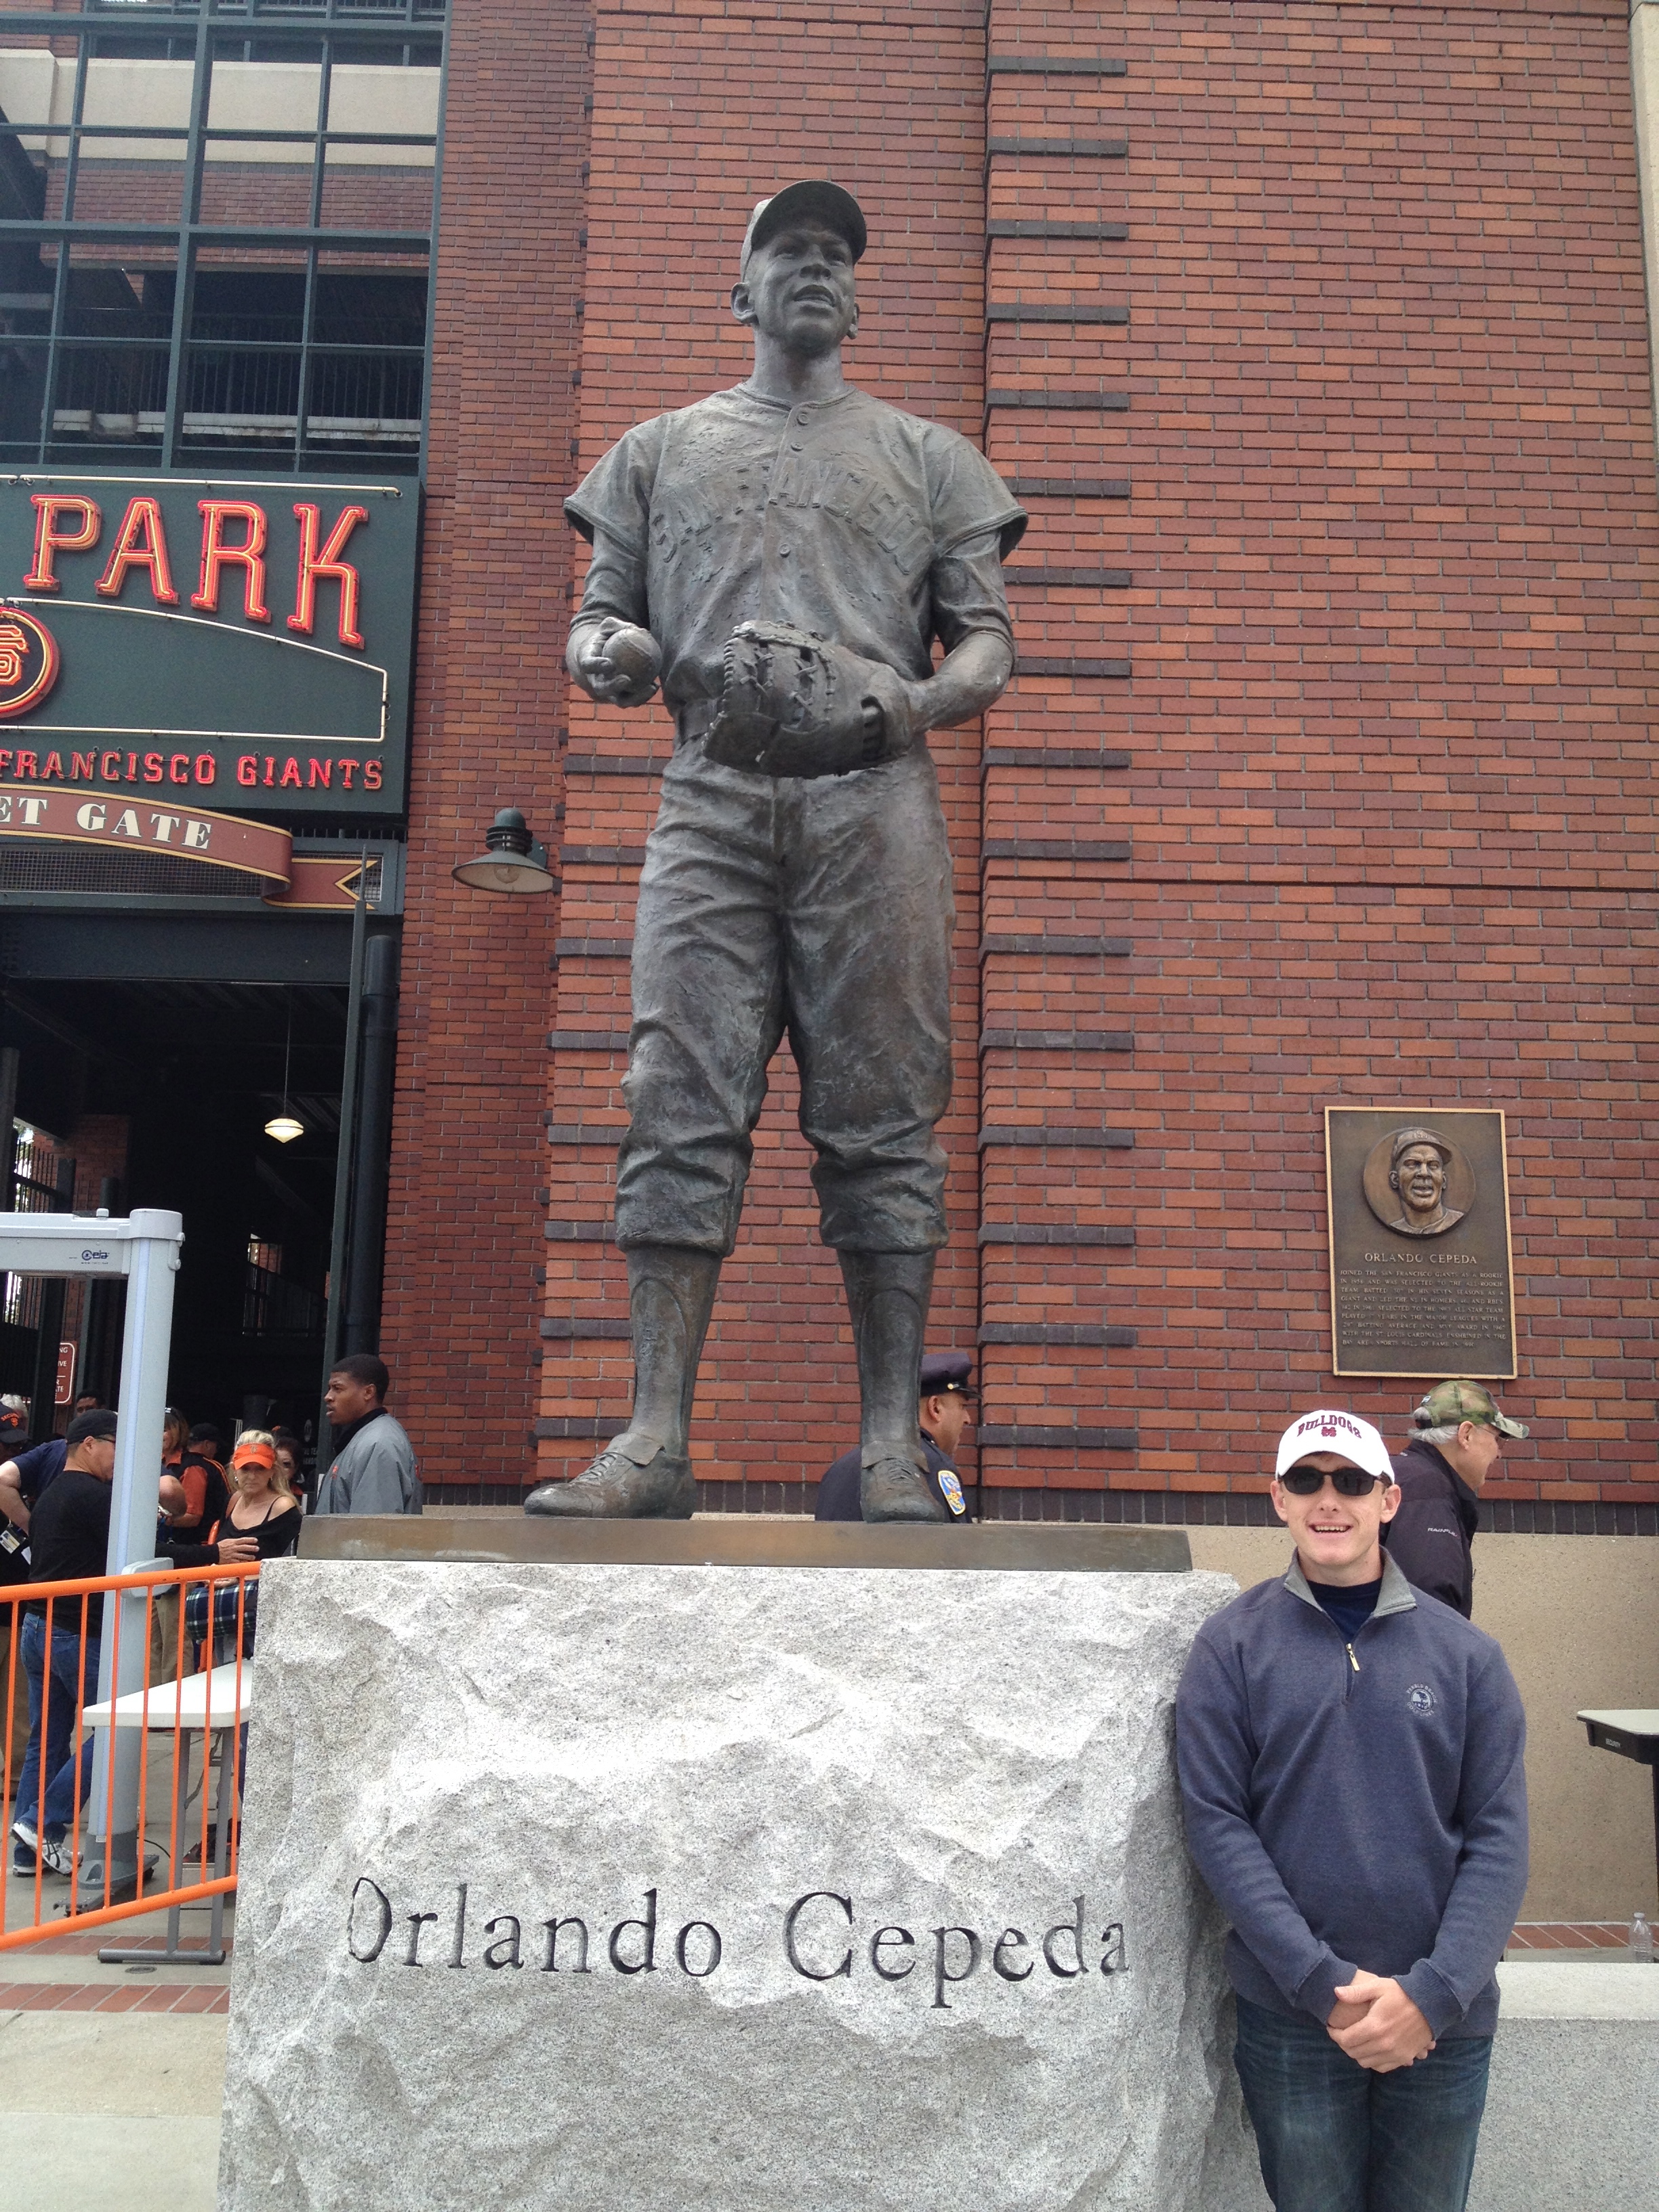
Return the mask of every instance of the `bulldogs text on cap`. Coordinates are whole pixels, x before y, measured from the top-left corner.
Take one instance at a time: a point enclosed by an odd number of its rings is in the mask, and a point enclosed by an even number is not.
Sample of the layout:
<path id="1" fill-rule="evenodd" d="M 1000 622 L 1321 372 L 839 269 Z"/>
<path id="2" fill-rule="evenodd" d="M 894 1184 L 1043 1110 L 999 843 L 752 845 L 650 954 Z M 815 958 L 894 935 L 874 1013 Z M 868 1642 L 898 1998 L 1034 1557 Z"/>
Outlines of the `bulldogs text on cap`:
<path id="1" fill-rule="evenodd" d="M 1280 1438 L 1276 1456 L 1275 1476 L 1280 1476 L 1303 1459 L 1323 1453 L 1337 1455 L 1366 1473 L 1390 1482 L 1394 1480 L 1388 1448 L 1380 1432 L 1370 1423 L 1341 1409 L 1318 1408 L 1303 1416 L 1288 1427 Z"/>

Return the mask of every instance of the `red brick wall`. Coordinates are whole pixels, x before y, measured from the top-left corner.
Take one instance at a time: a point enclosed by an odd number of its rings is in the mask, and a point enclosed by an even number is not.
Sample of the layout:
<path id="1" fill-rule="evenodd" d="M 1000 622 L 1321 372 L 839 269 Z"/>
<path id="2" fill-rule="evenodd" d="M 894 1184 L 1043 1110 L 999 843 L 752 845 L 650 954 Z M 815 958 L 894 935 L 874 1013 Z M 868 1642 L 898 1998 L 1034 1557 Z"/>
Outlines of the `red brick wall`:
<path id="1" fill-rule="evenodd" d="M 538 1187 L 545 1185 L 545 1043 L 556 901 L 489 898 L 453 883 L 449 870 L 474 852 L 498 807 L 517 804 L 553 844 L 570 553 L 558 502 L 569 481 L 586 61 L 585 28 L 574 11 L 523 10 L 494 0 L 456 10 L 447 88 L 431 433 L 416 662 L 407 904 L 382 1348 L 394 1370 L 394 1407 L 410 1425 L 428 1480 L 519 1486 L 529 1456 L 538 1358 L 536 1271 L 542 1261 Z"/>
<path id="2" fill-rule="evenodd" d="M 1134 949 L 1073 984 L 1106 1027 L 1133 1027 L 1133 1057 L 1103 1062 L 1106 1119 L 1133 1132 L 1134 1150 L 1079 1161 L 1078 1190 L 1136 1238 L 1105 1272 L 1105 1309 L 1139 1339 L 1071 1382 L 1050 1355 L 987 1365 L 992 1400 L 1034 1421 L 1124 1422 L 1139 1433 L 1135 1454 L 986 1455 L 993 1480 L 1200 1490 L 1259 1486 L 1263 1443 L 1298 1406 L 1334 1396 L 1399 1431 L 1418 1386 L 1330 1376 L 1321 1121 L 1327 1103 L 1504 1106 L 1508 1123 L 1522 1376 L 1504 1395 L 1534 1426 L 1488 1495 L 1655 1499 L 1650 1273 L 1643 1232 L 1638 1061 L 1654 818 L 1644 757 L 1655 518 L 1650 404 L 1624 10 L 1132 4 L 1062 16 L 996 0 L 993 52 L 1121 53 L 1128 73 L 1097 99 L 1066 78 L 999 81 L 992 131 L 1127 135 L 1127 160 L 993 163 L 992 216 L 1087 212 L 1128 223 L 1123 245 L 992 246 L 992 298 L 1072 292 L 1129 307 L 1127 328 L 998 330 L 988 384 L 1109 382 L 1129 398 L 1127 415 L 995 416 L 992 457 L 1033 476 L 1094 468 L 1132 479 L 1132 497 L 1085 511 L 1044 502 L 1021 558 L 1122 566 L 1133 587 L 1060 616 L 1052 592 L 1039 651 L 1132 657 L 1127 685 L 1048 688 L 1026 732 L 1025 684 L 993 719 L 989 741 L 1071 743 L 1087 723 L 1133 761 L 1121 777 L 989 779 L 985 834 L 1089 836 L 1109 817 L 1134 841 L 1122 867 L 988 866 L 988 927 L 1018 899 L 1058 917 L 1081 905 Z M 988 1055 L 986 1121 L 1033 1109 L 1070 1062 L 1019 1067 Z M 987 1273 L 986 1316 L 1038 1298 Z M 1012 1172 L 988 1156 L 988 1212 Z"/>
<path id="3" fill-rule="evenodd" d="M 1059 12 L 994 0 L 991 56 L 1121 57 L 1124 76 L 997 75 L 990 137 L 1128 139 L 1127 157 L 996 153 L 985 165 L 987 46 L 978 10 L 796 9 L 689 1 L 601 14 L 593 80 L 579 459 L 565 461 L 557 290 L 501 189 L 503 163 L 557 240 L 571 220 L 568 59 L 520 106 L 534 51 L 501 8 L 457 28 L 444 196 L 434 530 L 422 620 L 425 784 L 416 792 L 403 1191 L 458 1194 L 447 1247 L 399 1227 L 396 1334 L 434 1403 L 485 1365 L 478 1417 L 453 1424 L 428 1472 L 517 1479 L 504 1409 L 527 1362 L 526 1184 L 544 1182 L 552 1222 L 601 1224 L 608 1209 L 622 1055 L 607 1044 L 560 1047 L 544 1105 L 556 1139 L 531 1170 L 526 1139 L 545 969 L 501 957 L 552 918 L 486 914 L 451 896 L 445 872 L 503 787 L 495 762 L 463 795 L 463 775 L 507 719 L 539 736 L 556 720 L 566 547 L 556 495 L 630 422 L 737 379 L 747 349 L 723 311 L 750 202 L 788 175 L 830 172 L 858 191 L 872 217 L 852 374 L 882 395 L 971 434 L 987 392 L 1046 388 L 1128 402 L 1084 410 L 995 405 L 987 449 L 1009 477 L 1088 479 L 1128 496 L 1034 495 L 1018 568 L 1109 570 L 1013 593 L 1027 672 L 979 732 L 936 738 L 957 864 L 957 1103 L 944 1134 L 953 1162 L 934 1341 L 1049 1332 L 981 1348 L 993 1509 L 1017 1513 L 1223 1510 L 1194 1494 L 1261 1489 L 1263 1448 L 1294 1409 L 1334 1397 L 1392 1431 L 1418 1394 L 1329 1374 L 1321 1110 L 1326 1104 L 1502 1105 L 1508 1115 L 1522 1373 L 1504 1401 L 1534 1425 L 1488 1495 L 1654 1501 L 1651 1288 L 1641 1218 L 1638 897 L 1653 878 L 1644 657 L 1654 565 L 1655 480 L 1625 12 L 1618 6 L 1224 6 L 1168 0 Z M 726 1273 L 693 1446 L 712 1503 L 793 1504 L 856 1429 L 836 1270 L 819 1244 L 787 1060 L 775 1072 L 741 1243 Z M 665 750 L 661 714 L 570 715 L 564 946 L 624 941 L 655 784 L 593 758 Z M 603 1243 L 551 1237 L 540 1402 L 544 1471 L 574 1471 L 627 1408 L 618 1255 Z M 567 952 L 556 971 L 556 1036 L 619 1036 L 627 1026 L 625 957 Z M 537 486 L 541 598 L 526 589 L 510 456 Z M 991 322 L 983 302 L 1128 311 L 1127 323 Z M 991 222 L 1122 224 L 1124 240 L 994 240 Z M 1008 1032 L 1086 1032 L 1087 1048 L 1013 1048 Z M 469 1160 L 511 1126 L 499 1177 Z M 463 1079 L 476 1038 L 499 1094 Z M 536 757 L 535 803 L 545 822 L 550 761 Z"/>

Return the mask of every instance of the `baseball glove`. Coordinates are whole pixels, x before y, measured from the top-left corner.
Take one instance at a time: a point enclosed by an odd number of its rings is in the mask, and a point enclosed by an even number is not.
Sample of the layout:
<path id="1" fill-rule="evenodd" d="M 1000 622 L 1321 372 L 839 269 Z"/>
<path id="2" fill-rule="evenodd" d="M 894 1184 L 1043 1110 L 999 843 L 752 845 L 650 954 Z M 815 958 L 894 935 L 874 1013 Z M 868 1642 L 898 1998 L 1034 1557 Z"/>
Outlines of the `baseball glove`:
<path id="1" fill-rule="evenodd" d="M 788 624 L 749 621 L 738 626 L 725 647 L 723 689 L 716 716 L 708 732 L 708 757 L 721 764 L 787 778 L 835 776 L 875 766 L 910 750 L 917 735 L 902 681 L 892 669 Z"/>

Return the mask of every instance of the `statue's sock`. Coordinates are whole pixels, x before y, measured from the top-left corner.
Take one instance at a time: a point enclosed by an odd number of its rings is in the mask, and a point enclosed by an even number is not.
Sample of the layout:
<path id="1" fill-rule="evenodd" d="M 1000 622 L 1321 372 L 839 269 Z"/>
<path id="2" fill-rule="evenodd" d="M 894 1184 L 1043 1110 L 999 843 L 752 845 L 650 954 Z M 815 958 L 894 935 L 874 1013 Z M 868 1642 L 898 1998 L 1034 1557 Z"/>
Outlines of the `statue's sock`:
<path id="1" fill-rule="evenodd" d="M 679 1246 L 642 1246 L 627 1253 L 635 1373 L 635 1399 L 629 1431 L 611 1447 L 642 1466 L 660 1449 L 678 1458 L 685 1456 L 698 1366 L 722 1265 L 720 1255 Z"/>
<path id="2" fill-rule="evenodd" d="M 861 1402 L 860 1448 L 864 1462 L 890 1456 L 918 1462 L 918 1406 L 920 1372 L 936 1255 L 842 1250 L 839 1256 L 848 1297 L 858 1364 Z"/>

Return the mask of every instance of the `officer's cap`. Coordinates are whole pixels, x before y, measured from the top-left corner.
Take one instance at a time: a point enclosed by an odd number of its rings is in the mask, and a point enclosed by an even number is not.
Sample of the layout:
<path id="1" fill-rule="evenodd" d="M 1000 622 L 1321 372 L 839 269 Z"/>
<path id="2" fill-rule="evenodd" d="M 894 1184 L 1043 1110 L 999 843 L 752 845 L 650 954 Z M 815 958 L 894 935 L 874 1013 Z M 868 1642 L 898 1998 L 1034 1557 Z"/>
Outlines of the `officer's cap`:
<path id="1" fill-rule="evenodd" d="M 867 244 L 867 228 L 863 213 L 853 194 L 826 179 L 789 183 L 773 196 L 755 204 L 740 252 L 740 274 L 745 272 L 751 256 L 788 222 L 811 216 L 839 232 L 848 244 L 854 263 L 863 256 Z"/>
<path id="2" fill-rule="evenodd" d="M 957 1352 L 926 1354 L 921 1363 L 919 1395 L 924 1397 L 951 1394 L 975 1395 L 970 1380 L 973 1363 L 970 1355 Z"/>

